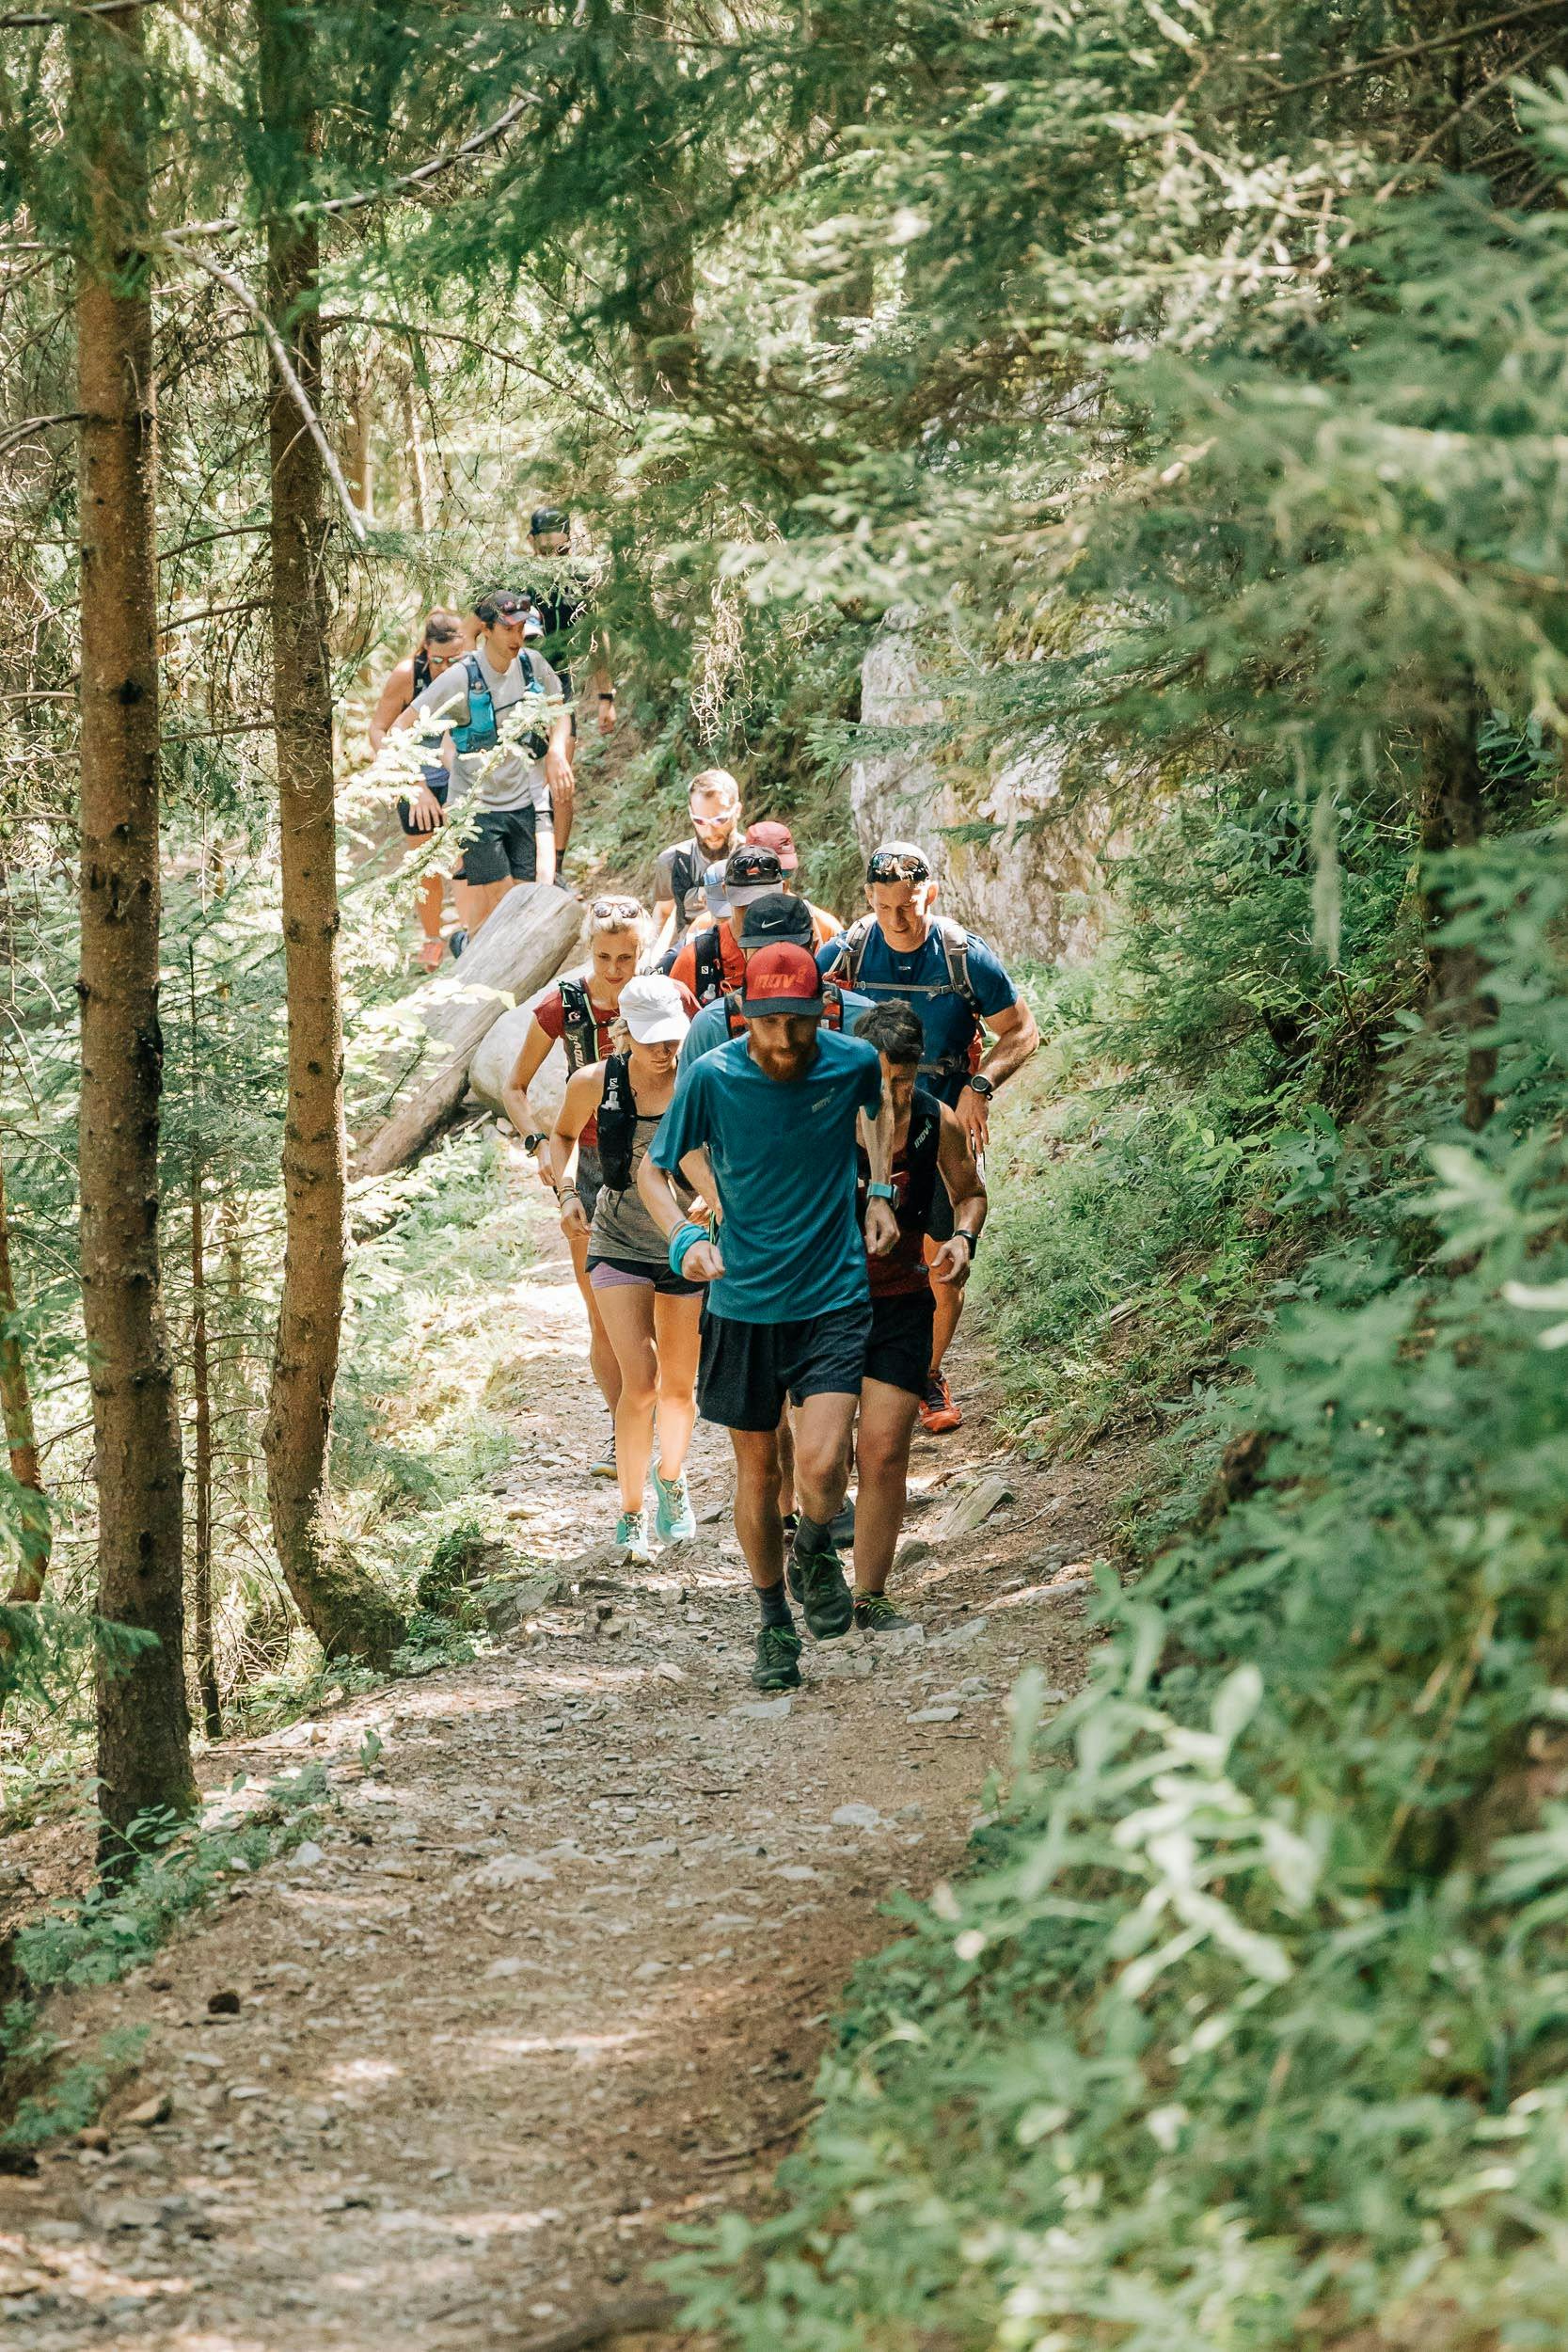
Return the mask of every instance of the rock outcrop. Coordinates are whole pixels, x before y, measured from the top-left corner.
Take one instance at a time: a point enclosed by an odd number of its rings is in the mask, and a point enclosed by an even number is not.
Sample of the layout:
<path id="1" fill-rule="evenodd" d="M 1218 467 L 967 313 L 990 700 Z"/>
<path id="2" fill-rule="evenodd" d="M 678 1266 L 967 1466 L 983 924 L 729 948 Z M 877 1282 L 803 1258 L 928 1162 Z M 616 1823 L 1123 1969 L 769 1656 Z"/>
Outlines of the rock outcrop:
<path id="1" fill-rule="evenodd" d="M 1112 830 L 1109 812 L 1079 809 L 1048 821 L 1061 797 L 1062 754 L 1049 751 L 998 766 L 981 781 L 938 766 L 924 745 L 857 760 L 850 774 L 851 803 L 860 841 L 867 851 L 883 838 L 916 837 L 931 853 L 942 882 L 941 906 L 1013 960 L 1074 963 L 1088 960 L 1101 934 L 1104 884 L 1100 862 Z M 864 655 L 862 671 L 862 723 L 879 729 L 920 728 L 940 721 L 943 709 L 921 658 L 912 610 L 894 612 Z M 965 838 L 961 829 L 985 824 L 994 829 L 981 839 Z"/>

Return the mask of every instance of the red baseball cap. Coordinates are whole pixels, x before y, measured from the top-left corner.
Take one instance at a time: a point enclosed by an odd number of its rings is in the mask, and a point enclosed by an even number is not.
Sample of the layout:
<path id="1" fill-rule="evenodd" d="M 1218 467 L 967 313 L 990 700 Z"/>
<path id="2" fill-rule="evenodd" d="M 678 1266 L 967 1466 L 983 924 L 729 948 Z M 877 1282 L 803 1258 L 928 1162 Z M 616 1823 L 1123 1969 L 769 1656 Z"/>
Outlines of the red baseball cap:
<path id="1" fill-rule="evenodd" d="M 746 843 L 772 850 L 777 855 L 782 871 L 787 873 L 797 871 L 800 860 L 790 829 L 783 822 L 772 820 L 761 820 L 748 827 L 745 836 Z"/>
<path id="2" fill-rule="evenodd" d="M 802 946 L 782 941 L 760 949 L 747 960 L 741 1011 L 746 1018 L 757 1018 L 776 1014 L 804 1014 L 821 1018 L 824 1009 L 820 976 L 814 956 Z"/>

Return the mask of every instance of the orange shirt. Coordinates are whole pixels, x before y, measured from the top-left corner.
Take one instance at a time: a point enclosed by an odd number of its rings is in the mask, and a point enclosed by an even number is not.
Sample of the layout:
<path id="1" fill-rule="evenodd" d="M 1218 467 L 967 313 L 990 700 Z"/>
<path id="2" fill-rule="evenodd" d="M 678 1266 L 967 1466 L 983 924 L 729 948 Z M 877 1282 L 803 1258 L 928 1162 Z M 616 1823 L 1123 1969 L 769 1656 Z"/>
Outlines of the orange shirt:
<path id="1" fill-rule="evenodd" d="M 744 973 L 744 956 L 734 935 L 731 919 L 725 916 L 718 924 L 721 961 L 725 992 L 740 986 Z M 711 923 L 696 926 L 688 937 L 671 968 L 671 977 L 689 989 L 696 986 L 695 937 L 714 928 Z M 818 947 L 844 929 L 834 914 L 806 902 L 812 918 L 815 946 Z"/>

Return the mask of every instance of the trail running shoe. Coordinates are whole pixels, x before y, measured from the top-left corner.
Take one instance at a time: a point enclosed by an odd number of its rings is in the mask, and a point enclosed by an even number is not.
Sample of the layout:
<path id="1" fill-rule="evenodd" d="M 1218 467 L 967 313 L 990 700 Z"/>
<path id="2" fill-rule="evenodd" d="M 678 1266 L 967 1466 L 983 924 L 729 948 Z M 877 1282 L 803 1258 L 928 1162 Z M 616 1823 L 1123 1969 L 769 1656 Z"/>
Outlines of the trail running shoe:
<path id="1" fill-rule="evenodd" d="M 755 1658 L 751 1677 L 753 1686 L 762 1692 L 781 1692 L 800 1687 L 802 1679 L 800 1668 L 800 1638 L 792 1629 L 764 1625 L 758 1633 Z"/>
<path id="2" fill-rule="evenodd" d="M 622 1513 L 617 1521 L 614 1542 L 629 1559 L 644 1564 L 651 1563 L 654 1556 L 647 1534 L 645 1510 Z"/>
<path id="3" fill-rule="evenodd" d="M 962 1411 L 953 1399 L 948 1382 L 941 1372 L 932 1372 L 929 1375 L 925 1398 L 919 1408 L 921 1422 L 927 1434 L 945 1434 L 961 1426 Z"/>
<path id="4" fill-rule="evenodd" d="M 614 1431 L 612 1427 L 606 1450 L 603 1454 L 590 1465 L 589 1475 L 613 1482 L 617 1474 Z"/>
<path id="5" fill-rule="evenodd" d="M 655 1470 L 654 1478 L 657 1498 L 656 1531 L 661 1540 L 670 1543 L 694 1541 L 697 1532 L 697 1524 L 684 1474 L 680 1473 L 666 1483 Z"/>
<path id="6" fill-rule="evenodd" d="M 468 942 L 468 931 L 467 928 L 457 927 L 450 933 L 447 944 L 451 954 L 454 960 L 461 957 Z"/>
<path id="7" fill-rule="evenodd" d="M 791 1596 L 800 1602 L 809 1630 L 820 1642 L 839 1637 L 849 1629 L 853 1617 L 853 1602 L 840 1558 L 831 1549 L 805 1556 L 792 1552 L 788 1564 L 788 1585 Z"/>
<path id="8" fill-rule="evenodd" d="M 911 1629 L 916 1621 L 901 1613 L 884 1594 L 857 1593 L 853 1597 L 853 1618 L 855 1630 L 872 1633 L 891 1633 Z"/>

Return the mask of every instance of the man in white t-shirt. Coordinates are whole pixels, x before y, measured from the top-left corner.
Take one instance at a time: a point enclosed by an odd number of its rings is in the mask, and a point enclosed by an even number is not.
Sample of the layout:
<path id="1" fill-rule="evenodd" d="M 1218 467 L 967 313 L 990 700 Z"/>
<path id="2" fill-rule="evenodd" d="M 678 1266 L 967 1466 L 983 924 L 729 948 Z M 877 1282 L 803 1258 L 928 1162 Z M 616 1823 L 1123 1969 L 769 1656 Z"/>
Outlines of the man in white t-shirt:
<path id="1" fill-rule="evenodd" d="M 551 794 L 570 788 L 569 722 L 560 678 L 542 656 L 525 644 L 531 620 L 536 641 L 540 627 L 522 597 L 508 590 L 477 597 L 473 608 L 481 626 L 476 647 L 419 692 L 397 724 L 410 728 L 437 718 L 444 722 L 440 754 L 451 776 L 446 817 L 463 816 L 470 833 L 455 880 L 460 924 L 470 938 L 517 881 L 554 881 L 555 854 Z"/>

